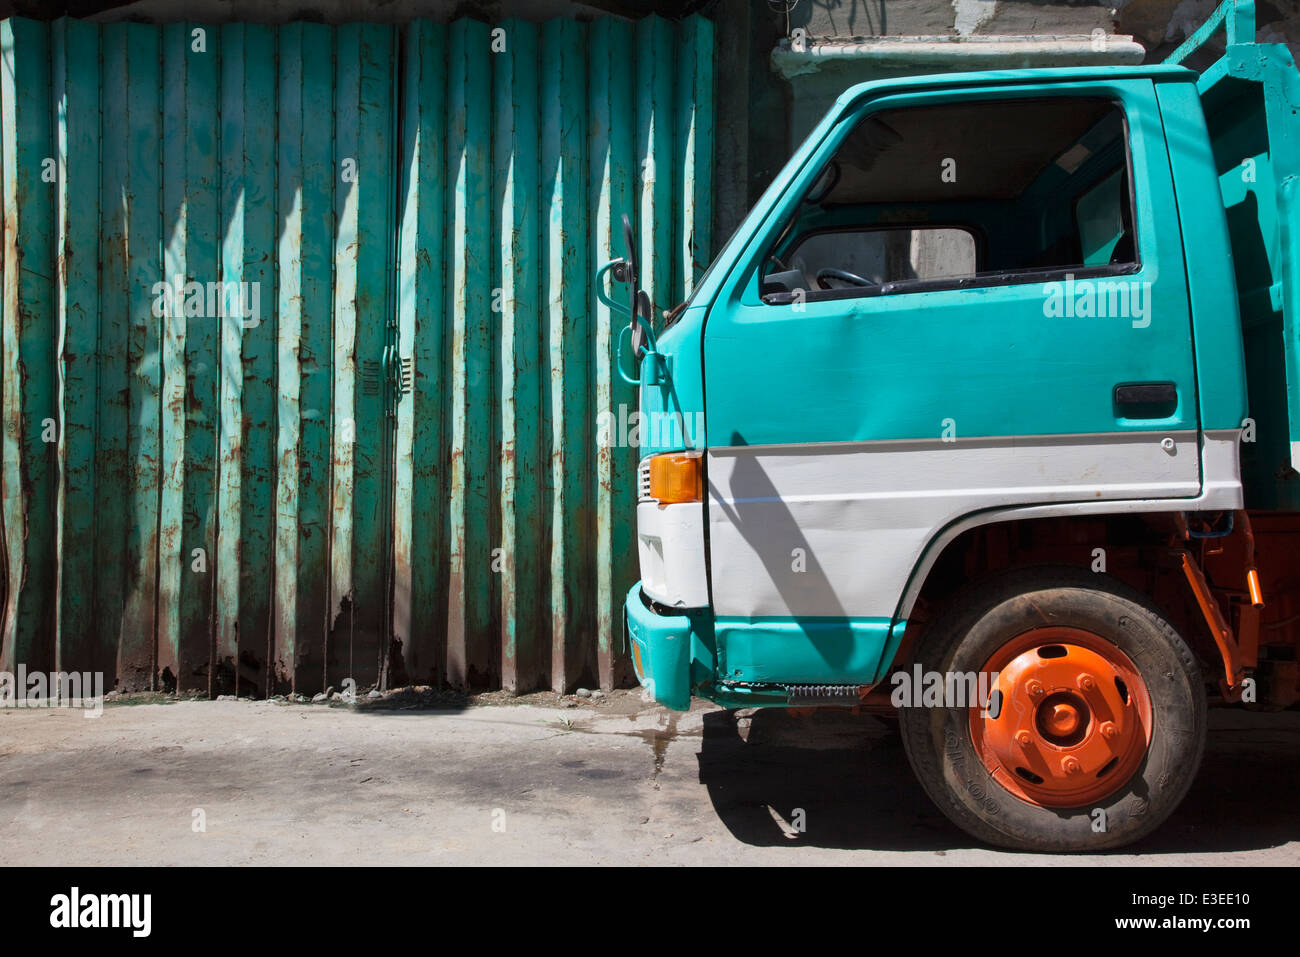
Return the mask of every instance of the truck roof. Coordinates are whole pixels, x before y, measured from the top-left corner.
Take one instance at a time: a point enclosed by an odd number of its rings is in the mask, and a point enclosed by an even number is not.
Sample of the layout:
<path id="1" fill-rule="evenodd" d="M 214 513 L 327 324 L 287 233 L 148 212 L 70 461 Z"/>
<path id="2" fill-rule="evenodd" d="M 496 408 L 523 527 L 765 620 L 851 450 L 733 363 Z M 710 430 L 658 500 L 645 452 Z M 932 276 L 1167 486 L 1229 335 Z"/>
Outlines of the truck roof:
<path id="1" fill-rule="evenodd" d="M 944 89 L 1016 83 L 1075 82 L 1102 79 L 1150 79 L 1156 81 L 1196 82 L 1199 76 L 1196 72 L 1180 65 L 1156 64 L 1135 66 L 1121 65 L 1084 66 L 991 70 L 899 77 L 868 81 L 848 87 L 837 99 L 835 112 L 851 106 L 861 99 L 896 90 Z"/>

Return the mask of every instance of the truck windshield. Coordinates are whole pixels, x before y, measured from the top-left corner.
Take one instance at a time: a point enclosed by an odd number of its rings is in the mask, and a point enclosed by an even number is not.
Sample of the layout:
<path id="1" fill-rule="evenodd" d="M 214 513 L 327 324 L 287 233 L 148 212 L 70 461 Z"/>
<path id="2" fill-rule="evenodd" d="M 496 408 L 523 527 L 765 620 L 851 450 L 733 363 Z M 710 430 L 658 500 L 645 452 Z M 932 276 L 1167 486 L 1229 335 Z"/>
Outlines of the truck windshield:
<path id="1" fill-rule="evenodd" d="M 693 285 L 692 290 L 689 296 L 666 313 L 665 329 L 674 324 L 694 301 L 719 262 L 726 258 L 737 238 L 744 233 L 744 221 L 741 226 L 734 230 L 727 241 L 713 258 L 709 265 Z"/>

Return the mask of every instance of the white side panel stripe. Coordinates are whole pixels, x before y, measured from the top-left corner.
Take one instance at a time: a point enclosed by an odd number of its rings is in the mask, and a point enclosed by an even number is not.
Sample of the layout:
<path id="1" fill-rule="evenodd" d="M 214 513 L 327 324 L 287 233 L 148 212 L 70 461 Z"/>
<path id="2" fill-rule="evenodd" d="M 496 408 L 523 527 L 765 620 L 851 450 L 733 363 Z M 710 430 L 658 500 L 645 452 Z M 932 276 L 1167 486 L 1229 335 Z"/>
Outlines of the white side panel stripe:
<path id="1" fill-rule="evenodd" d="M 714 610 L 720 616 L 893 616 L 910 574 L 931 541 L 948 525 L 975 512 L 1009 506 L 1059 505 L 1061 515 L 1102 503 L 1171 501 L 1162 507 L 1188 509 L 1201 492 L 1200 456 L 1194 431 L 930 441 L 717 448 L 709 450 L 709 511 Z M 1219 499 L 1240 498 L 1240 480 L 1234 456 L 1230 467 L 1218 456 L 1213 486 Z"/>

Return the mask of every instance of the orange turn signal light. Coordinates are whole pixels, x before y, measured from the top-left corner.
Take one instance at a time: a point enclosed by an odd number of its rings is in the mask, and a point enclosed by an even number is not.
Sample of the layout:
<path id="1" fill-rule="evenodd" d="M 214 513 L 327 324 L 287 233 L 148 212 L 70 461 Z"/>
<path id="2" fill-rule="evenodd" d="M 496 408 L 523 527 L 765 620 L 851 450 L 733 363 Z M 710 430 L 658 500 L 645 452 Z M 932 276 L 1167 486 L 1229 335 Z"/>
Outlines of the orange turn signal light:
<path id="1" fill-rule="evenodd" d="M 702 454 L 698 451 L 687 451 L 662 454 L 654 456 L 649 460 L 649 495 L 661 504 L 672 504 L 702 501 Z"/>

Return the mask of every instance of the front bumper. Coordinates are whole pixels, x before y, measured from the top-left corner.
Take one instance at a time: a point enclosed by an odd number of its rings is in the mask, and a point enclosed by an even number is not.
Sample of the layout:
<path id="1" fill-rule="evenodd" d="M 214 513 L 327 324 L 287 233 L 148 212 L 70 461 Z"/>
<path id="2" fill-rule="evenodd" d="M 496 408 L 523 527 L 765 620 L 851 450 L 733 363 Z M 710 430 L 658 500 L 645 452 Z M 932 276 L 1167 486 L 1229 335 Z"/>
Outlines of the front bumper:
<path id="1" fill-rule="evenodd" d="M 906 622 L 861 619 L 715 620 L 710 607 L 677 612 L 647 598 L 641 581 L 629 591 L 624 604 L 624 630 L 637 679 L 656 701 L 673 710 L 688 711 L 692 696 L 705 698 L 727 708 L 790 706 L 793 685 L 869 687 L 883 680 L 901 642 Z"/>
<path id="2" fill-rule="evenodd" d="M 673 710 L 689 710 L 693 688 L 711 679 L 714 659 L 711 643 L 711 632 L 701 613 L 663 615 L 648 607 L 642 595 L 642 585 L 638 582 L 629 592 L 624 605 L 624 623 L 636 675 L 639 681 L 658 702 Z"/>

